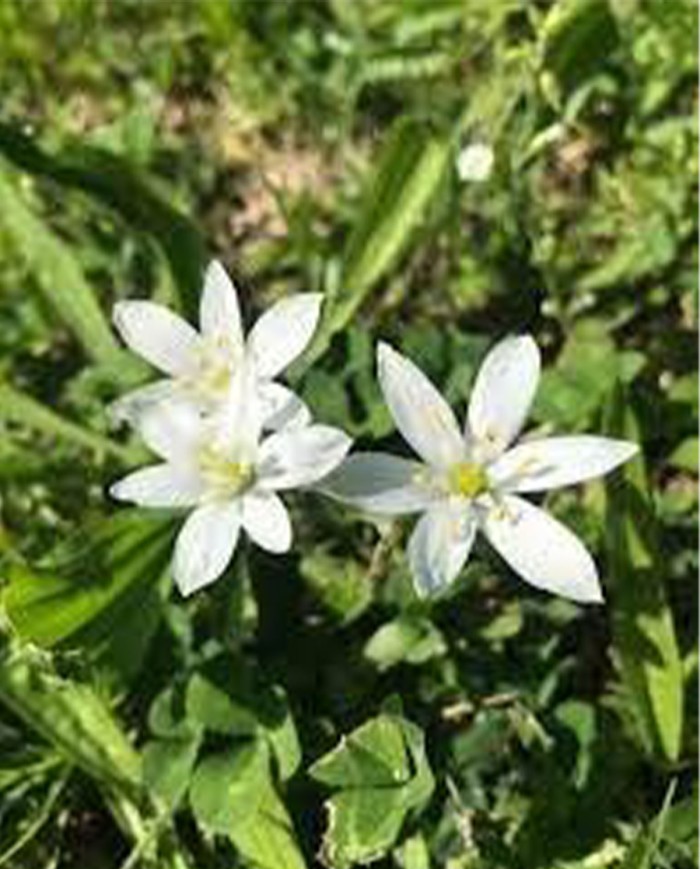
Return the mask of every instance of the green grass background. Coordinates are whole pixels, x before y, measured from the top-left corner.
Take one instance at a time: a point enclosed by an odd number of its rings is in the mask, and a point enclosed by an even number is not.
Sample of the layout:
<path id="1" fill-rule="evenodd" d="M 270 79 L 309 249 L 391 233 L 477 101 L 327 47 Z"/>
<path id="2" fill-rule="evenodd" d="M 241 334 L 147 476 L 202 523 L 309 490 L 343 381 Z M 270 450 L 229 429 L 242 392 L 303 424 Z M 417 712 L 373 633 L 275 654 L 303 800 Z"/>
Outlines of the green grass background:
<path id="1" fill-rule="evenodd" d="M 111 0 L 0 0 L 0 568 L 3 629 L 0 652 L 0 865 L 18 869 L 132 867 L 293 869 L 366 863 L 401 869 L 568 869 L 690 867 L 697 864 L 697 375 L 697 10 L 692 0 Z M 487 346 L 509 332 L 532 331 L 547 363 L 531 424 L 556 432 L 601 431 L 638 439 L 644 454 L 607 485 L 596 483 L 550 496 L 546 505 L 584 538 L 600 564 L 607 606 L 583 609 L 522 585 L 484 546 L 444 598 L 420 604 L 412 591 L 403 552 L 407 524 L 377 529 L 350 512 L 310 496 L 294 499 L 295 550 L 283 559 L 246 549 L 212 591 L 185 602 L 172 591 L 168 568 L 173 519 L 118 508 L 106 498 L 105 485 L 146 457 L 139 442 L 109 428 L 105 403 L 151 375 L 119 347 L 108 321 L 117 299 L 148 296 L 192 315 L 205 262 L 214 254 L 235 276 L 248 322 L 276 297 L 306 289 L 326 294 L 325 319 L 314 346 L 290 376 L 319 419 L 348 429 L 360 445 L 399 446 L 377 388 L 372 360 L 376 339 L 388 339 L 423 366 L 462 413 L 475 369 Z M 460 149 L 479 141 L 494 148 L 494 169 L 484 182 L 460 181 L 455 166 Z M 315 762 L 359 727 L 366 727 L 338 759 Z"/>

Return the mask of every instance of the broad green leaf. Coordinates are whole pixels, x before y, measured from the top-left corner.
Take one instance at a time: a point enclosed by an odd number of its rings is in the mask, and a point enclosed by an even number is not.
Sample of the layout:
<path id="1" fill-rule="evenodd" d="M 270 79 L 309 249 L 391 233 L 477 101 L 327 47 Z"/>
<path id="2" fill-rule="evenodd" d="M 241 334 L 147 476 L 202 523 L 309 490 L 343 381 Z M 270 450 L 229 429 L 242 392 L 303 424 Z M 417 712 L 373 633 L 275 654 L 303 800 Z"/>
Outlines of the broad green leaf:
<path id="1" fill-rule="evenodd" d="M 364 647 L 364 656 L 382 672 L 402 662 L 410 664 L 421 664 L 433 658 L 443 655 L 447 648 L 442 635 L 429 619 L 410 615 L 401 615 L 379 628 L 370 638 Z"/>
<path id="2" fill-rule="evenodd" d="M 58 153 L 49 153 L 15 126 L 0 123 L 0 149 L 6 157 L 31 174 L 46 177 L 69 188 L 79 189 L 116 212 L 135 230 L 150 234 L 162 247 L 169 261 L 173 276 L 180 290 L 182 301 L 189 314 L 194 314 L 201 287 L 202 274 L 206 259 L 205 245 L 200 234 L 193 224 L 177 210 L 141 176 L 131 163 L 115 154 L 75 142 L 66 142 Z"/>
<path id="3" fill-rule="evenodd" d="M 4 703 L 30 727 L 48 741 L 70 762 L 81 768 L 98 782 L 109 787 L 124 788 L 127 792 L 137 793 L 141 785 L 141 766 L 139 758 L 119 724 L 101 698 L 87 685 L 61 678 L 54 673 L 40 654 L 30 649 L 5 648 L 0 659 L 0 702 Z"/>
<path id="4" fill-rule="evenodd" d="M 77 260 L 66 245 L 34 212 L 5 164 L 0 163 L 0 224 L 37 281 L 37 285 L 47 300 L 81 344 L 87 356 L 99 362 L 109 363 L 122 353 L 101 310 L 94 292 L 87 282 Z"/>
<path id="5" fill-rule="evenodd" d="M 9 583 L 1 597 L 12 625 L 22 638 L 49 647 L 59 643 L 92 645 L 113 637 L 113 632 L 121 627 L 128 631 L 132 645 L 141 638 L 134 620 L 140 610 L 158 608 L 158 585 L 169 564 L 173 533 L 172 522 L 140 510 L 127 510 L 119 513 L 93 527 L 86 537 L 86 542 L 62 557 L 61 563 L 49 564 L 46 569 L 32 569 L 18 565 L 9 566 Z M 129 612 L 130 617 L 126 626 L 124 620 Z"/>
<path id="6" fill-rule="evenodd" d="M 6 384 L 0 384 L 0 419 L 22 426 L 53 438 L 57 438 L 77 447 L 99 455 L 110 455 L 118 458 L 125 462 L 131 461 L 132 453 L 128 448 L 63 417 L 55 411 L 28 395 Z"/>
<path id="7" fill-rule="evenodd" d="M 431 796 L 434 782 L 425 754 L 424 737 L 419 728 L 396 715 L 385 713 L 368 722 L 343 739 L 337 747 L 314 764 L 309 771 L 312 777 L 333 788 L 335 792 L 327 802 L 328 822 L 323 845 L 324 860 L 332 867 L 344 869 L 358 863 L 363 865 L 379 858 L 393 847 L 409 814 L 421 808 Z"/>
<path id="8" fill-rule="evenodd" d="M 681 442 L 674 450 L 668 459 L 669 463 L 674 467 L 691 472 L 698 472 L 698 456 L 700 445 L 700 440 L 696 437 L 688 437 Z"/>
<path id="9" fill-rule="evenodd" d="M 552 6 L 543 23 L 540 34 L 540 46 L 543 88 L 547 96 L 557 105 L 588 78 L 605 67 L 619 41 L 617 25 L 611 11 L 609 0 L 561 0 Z"/>
<path id="10" fill-rule="evenodd" d="M 301 363 L 309 366 L 327 347 L 333 336 L 349 324 L 364 301 L 380 280 L 385 277 L 405 251 L 416 230 L 425 219 L 427 211 L 442 183 L 449 163 L 451 147 L 447 139 L 434 134 L 422 124 L 413 120 L 402 119 L 396 123 L 379 157 L 376 169 L 367 180 L 356 224 L 348 240 L 343 254 L 339 281 L 340 289 L 327 303 L 324 319 L 311 348 Z"/>
<path id="11" fill-rule="evenodd" d="M 605 524 L 609 569 L 611 576 L 611 612 L 615 652 L 619 661 L 621 677 L 634 699 L 640 728 L 646 747 L 667 761 L 675 761 L 679 756 L 683 723 L 683 675 L 672 615 L 666 596 L 664 578 L 665 561 L 659 547 L 659 532 L 653 504 L 649 494 L 642 454 L 611 477 L 608 483 Z M 610 434 L 640 442 L 640 431 L 632 409 L 620 387 L 610 402 L 607 427 Z"/>
<path id="12" fill-rule="evenodd" d="M 188 737 L 151 740 L 145 745 L 142 751 L 143 775 L 145 784 L 171 811 L 176 808 L 186 793 L 197 757 L 201 738 L 196 732 Z"/>
<path id="13" fill-rule="evenodd" d="M 276 792 L 271 778 L 269 751 L 264 740 L 247 740 L 242 746 L 205 758 L 196 768 L 190 788 L 190 800 L 197 823 L 206 831 L 228 837 L 244 859 L 260 869 L 304 869 L 306 864 L 296 842 L 294 831 L 285 807 Z"/>
<path id="14" fill-rule="evenodd" d="M 278 765 L 280 777 L 283 781 L 292 776 L 301 761 L 301 752 L 295 726 L 281 688 L 264 683 L 259 676 L 243 659 L 227 654 L 222 654 L 210 660 L 191 676 L 186 690 L 186 707 L 188 720 L 209 731 L 237 736 L 259 735 L 268 740 Z"/>

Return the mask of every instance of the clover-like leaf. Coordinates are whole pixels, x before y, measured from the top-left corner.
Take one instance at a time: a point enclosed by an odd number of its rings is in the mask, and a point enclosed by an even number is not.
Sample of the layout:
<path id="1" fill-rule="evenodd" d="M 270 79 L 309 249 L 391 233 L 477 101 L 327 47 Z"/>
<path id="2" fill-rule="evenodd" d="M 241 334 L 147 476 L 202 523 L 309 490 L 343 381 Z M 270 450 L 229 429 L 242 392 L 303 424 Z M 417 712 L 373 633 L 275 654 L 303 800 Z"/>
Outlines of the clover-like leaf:
<path id="1" fill-rule="evenodd" d="M 190 801 L 197 823 L 209 833 L 227 836 L 249 865 L 265 869 L 305 869 L 306 864 L 297 843 L 289 815 L 273 784 L 270 767 L 270 750 L 266 741 L 260 738 L 246 741 L 241 745 L 210 756 L 201 761 L 194 773 L 190 790 Z"/>
<path id="2" fill-rule="evenodd" d="M 340 741 L 339 745 L 314 764 L 310 771 L 311 777 L 333 788 L 335 792 L 327 802 L 328 824 L 324 839 L 322 860 L 333 869 L 344 869 L 355 864 L 367 864 L 387 853 L 397 840 L 407 816 L 423 807 L 431 796 L 434 783 L 425 752 L 423 733 L 417 726 L 396 715 L 384 713 L 371 720 Z"/>

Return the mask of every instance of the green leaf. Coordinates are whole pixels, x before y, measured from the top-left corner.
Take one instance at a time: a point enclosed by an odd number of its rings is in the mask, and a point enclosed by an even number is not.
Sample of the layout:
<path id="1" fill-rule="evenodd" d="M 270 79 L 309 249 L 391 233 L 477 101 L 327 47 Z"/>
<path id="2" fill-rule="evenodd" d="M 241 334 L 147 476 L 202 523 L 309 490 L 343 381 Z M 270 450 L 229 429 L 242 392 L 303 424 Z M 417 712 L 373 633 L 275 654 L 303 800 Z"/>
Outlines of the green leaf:
<path id="1" fill-rule="evenodd" d="M 446 653 L 446 645 L 442 635 L 429 619 L 410 615 L 401 615 L 379 628 L 366 643 L 363 655 L 382 672 L 402 662 L 410 664 L 420 664 Z"/>
<path id="2" fill-rule="evenodd" d="M 658 854 L 660 843 L 677 783 L 674 778 L 667 789 L 660 812 L 647 829 L 642 830 L 633 842 L 628 851 L 620 869 L 651 869 L 654 864 L 654 859 Z"/>
<path id="3" fill-rule="evenodd" d="M 698 472 L 698 456 L 700 445 L 700 440 L 696 437 L 688 437 L 681 442 L 673 451 L 668 460 L 673 467 L 690 472 Z"/>
<path id="4" fill-rule="evenodd" d="M 135 793 L 141 788 L 141 766 L 139 758 L 119 724 L 103 701 L 89 686 L 58 677 L 47 664 L 45 659 L 30 649 L 8 649 L 4 650 L 0 659 L 0 701 L 5 704 L 31 728 L 52 744 L 69 761 L 103 784 Z"/>
<path id="5" fill-rule="evenodd" d="M 562 0 L 552 6 L 543 23 L 540 35 L 540 44 L 543 90 L 557 107 L 572 91 L 606 66 L 619 41 L 617 25 L 610 8 L 609 0 Z"/>
<path id="6" fill-rule="evenodd" d="M 67 420 L 55 411 L 33 398 L 6 384 L 0 384 L 0 419 L 66 442 L 76 447 L 101 455 L 110 455 L 128 463 L 132 457 L 131 450 L 74 422 Z"/>
<path id="7" fill-rule="evenodd" d="M 188 720 L 205 729 L 218 733 L 239 736 L 259 735 L 267 739 L 274 753 L 282 781 L 294 774 L 301 760 L 301 752 L 295 726 L 282 688 L 264 683 L 243 659 L 227 654 L 222 654 L 209 661 L 189 678 L 186 695 L 186 707 Z"/>
<path id="8" fill-rule="evenodd" d="M 615 652 L 619 660 L 621 677 L 634 699 L 641 734 L 646 748 L 667 761 L 675 761 L 679 756 L 683 723 L 683 675 L 672 615 L 666 596 L 664 580 L 665 560 L 659 548 L 659 531 L 652 501 L 649 495 L 644 464 L 641 455 L 610 478 L 607 488 L 606 521 L 606 541 L 612 585 L 611 608 Z M 624 392 L 620 387 L 609 404 L 607 429 L 610 434 L 640 442 L 640 429 Z"/>
<path id="9" fill-rule="evenodd" d="M 2 597 L 9 619 L 21 638 L 48 647 L 61 643 L 94 644 L 120 627 L 128 610 L 133 617 L 138 610 L 153 605 L 159 583 L 169 565 L 173 534 L 172 522 L 144 511 L 135 509 L 124 511 L 98 523 L 87 532 L 85 545 L 75 542 L 44 569 L 33 570 L 19 565 L 9 566 L 9 584 Z M 132 619 L 127 626 L 133 644 L 139 637 Z"/>
<path id="10" fill-rule="evenodd" d="M 207 256 L 204 243 L 196 227 L 152 187 L 128 161 L 113 153 L 73 141 L 67 141 L 58 153 L 50 153 L 14 126 L 0 122 L 0 149 L 6 157 L 31 174 L 49 178 L 58 183 L 84 192 L 116 212 L 136 231 L 150 234 L 162 247 L 168 259 L 174 279 L 179 287 L 182 302 L 189 314 L 194 314 L 201 289 L 202 275 Z"/>
<path id="11" fill-rule="evenodd" d="M 197 757 L 200 743 L 200 733 L 194 732 L 188 737 L 152 740 L 145 745 L 142 752 L 143 773 L 145 785 L 172 811 L 176 808 L 186 793 Z"/>
<path id="12" fill-rule="evenodd" d="M 372 586 L 367 576 L 367 568 L 350 558 L 340 558 L 329 554 L 321 547 L 316 547 L 312 552 L 301 559 L 300 572 L 322 605 L 343 624 L 349 624 L 361 615 L 372 603 Z"/>
<path id="13" fill-rule="evenodd" d="M 401 119 L 395 125 L 378 159 L 377 169 L 367 179 L 356 224 L 347 242 L 342 258 L 338 295 L 329 300 L 325 318 L 309 351 L 304 357 L 303 364 L 307 366 L 325 351 L 333 336 L 349 324 L 371 291 L 390 271 L 405 251 L 416 230 L 425 219 L 427 211 L 444 179 L 451 152 L 450 141 L 432 133 L 423 123 L 410 119 Z"/>
<path id="14" fill-rule="evenodd" d="M 197 823 L 206 831 L 228 837 L 244 859 L 260 869 L 304 869 L 306 864 L 297 844 L 291 822 L 283 804 L 276 792 L 270 774 L 269 750 L 264 740 L 255 739 L 241 746 L 206 758 L 196 767 L 190 790 L 190 800 Z"/>
<path id="15" fill-rule="evenodd" d="M 338 746 L 314 764 L 309 772 L 312 777 L 335 789 L 335 793 L 327 802 L 328 822 L 323 849 L 324 858 L 330 866 L 344 869 L 356 863 L 365 864 L 377 859 L 389 851 L 396 842 L 408 814 L 421 808 L 431 796 L 434 782 L 425 754 L 423 733 L 414 725 L 394 714 L 382 714 L 363 725 L 341 741 Z"/>
<path id="16" fill-rule="evenodd" d="M 6 167 L 0 163 L 0 224 L 35 277 L 39 288 L 46 299 L 78 340 L 89 357 L 99 362 L 110 363 L 122 353 L 102 312 L 92 289 L 88 284 L 76 259 L 68 248 L 50 228 L 37 216 L 26 202 L 26 195 L 21 194 Z"/>

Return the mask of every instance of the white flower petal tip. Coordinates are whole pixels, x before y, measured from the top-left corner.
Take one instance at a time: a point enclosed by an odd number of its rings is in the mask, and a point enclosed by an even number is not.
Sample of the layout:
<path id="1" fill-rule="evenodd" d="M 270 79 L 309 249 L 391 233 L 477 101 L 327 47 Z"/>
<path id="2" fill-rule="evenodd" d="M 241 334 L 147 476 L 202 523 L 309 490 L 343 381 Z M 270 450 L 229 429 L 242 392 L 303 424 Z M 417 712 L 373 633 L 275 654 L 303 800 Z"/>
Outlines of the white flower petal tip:
<path id="1" fill-rule="evenodd" d="M 453 412 L 427 376 L 412 362 L 385 343 L 380 341 L 377 348 L 377 357 L 379 381 L 385 400 L 397 427 L 404 438 L 424 461 L 430 465 L 445 468 L 463 459 L 465 454 L 465 445 Z"/>
<path id="2" fill-rule="evenodd" d="M 182 595 L 188 596 L 217 580 L 224 572 L 232 558 L 237 544 L 240 531 L 240 505 L 236 503 L 216 504 L 203 505 L 190 514 L 180 531 L 176 541 L 172 569 L 175 582 Z"/>
<path id="3" fill-rule="evenodd" d="M 274 554 L 283 554 L 289 551 L 292 544 L 293 534 L 290 519 L 287 510 L 279 496 L 271 492 L 254 492 L 243 499 L 242 523 L 245 530 L 254 542 L 263 549 Z"/>
<path id="4" fill-rule="evenodd" d="M 533 586 L 581 603 L 599 603 L 603 601 L 596 565 L 587 549 L 574 533 L 547 513 L 529 502 L 513 495 L 506 495 L 499 506 L 489 511 L 483 523 L 483 528 L 489 541 L 514 571 Z"/>
<path id="5" fill-rule="evenodd" d="M 217 260 L 212 260 L 205 271 L 199 316 L 202 334 L 215 339 L 228 338 L 233 348 L 240 351 L 243 341 L 243 336 L 238 296 L 234 285 L 222 264 Z"/>
<path id="6" fill-rule="evenodd" d="M 494 346 L 485 358 L 477 374 L 469 404 L 467 419 L 467 436 L 482 459 L 490 459 L 500 454 L 518 435 L 524 424 L 538 385 L 541 368 L 541 356 L 537 344 L 529 334 L 507 337 Z"/>
<path id="7" fill-rule="evenodd" d="M 345 432 L 329 426 L 311 425 L 304 428 L 290 430 L 286 429 L 269 437 L 261 446 L 258 470 L 260 485 L 265 488 L 274 490 L 302 487 L 308 487 L 329 475 L 343 460 L 352 446 L 352 440 Z"/>
<path id="8" fill-rule="evenodd" d="M 134 503 L 141 506 L 156 508 L 174 508 L 191 507 L 196 504 L 203 492 L 201 484 L 197 477 L 164 464 L 146 467 L 133 472 L 115 483 L 109 489 L 110 496 L 116 500 Z"/>
<path id="9" fill-rule="evenodd" d="M 632 458 L 640 451 L 638 445 L 631 442 L 590 435 L 575 435 L 548 438 L 522 443 L 513 447 L 495 461 L 490 470 L 491 481 L 504 491 L 517 492 L 538 492 L 581 483 L 607 474 Z"/>
<path id="10" fill-rule="evenodd" d="M 248 349 L 255 360 L 259 376 L 270 380 L 275 377 L 301 355 L 311 340 L 318 324 L 323 296 L 317 293 L 303 293 L 281 299 L 262 315 L 251 330 L 248 340 Z"/>
<path id="11" fill-rule="evenodd" d="M 190 371 L 192 358 L 199 344 L 199 335 L 186 321 L 168 309 L 156 303 L 145 300 L 117 302 L 113 310 L 113 322 L 123 340 L 129 348 L 157 368 L 176 377 L 186 374 Z"/>

